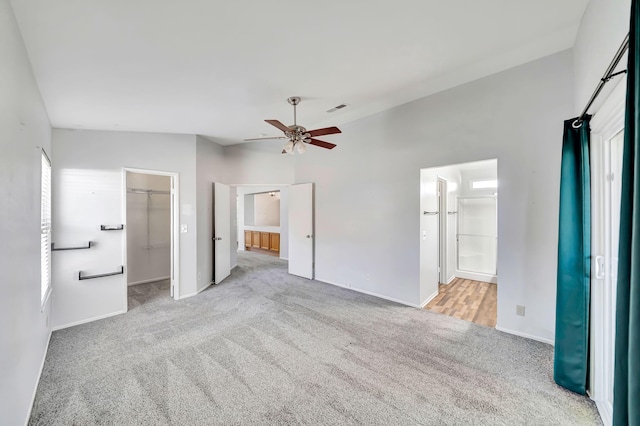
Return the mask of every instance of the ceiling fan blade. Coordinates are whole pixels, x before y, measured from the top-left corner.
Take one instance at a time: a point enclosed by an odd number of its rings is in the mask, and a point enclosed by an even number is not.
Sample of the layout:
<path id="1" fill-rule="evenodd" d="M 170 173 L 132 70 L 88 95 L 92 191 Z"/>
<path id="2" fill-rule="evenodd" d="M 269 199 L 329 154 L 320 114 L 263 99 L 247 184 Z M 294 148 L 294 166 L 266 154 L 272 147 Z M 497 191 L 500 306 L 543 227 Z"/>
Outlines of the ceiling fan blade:
<path id="1" fill-rule="evenodd" d="M 324 148 L 328 149 L 332 149 L 338 145 L 315 139 L 312 138 L 309 143 L 309 144 L 318 146 Z"/>
<path id="2" fill-rule="evenodd" d="M 310 137 L 313 137 L 327 135 L 341 133 L 340 129 L 336 127 L 328 127 L 326 128 L 318 129 L 309 131 L 306 133 L 309 133 Z"/>
<path id="3" fill-rule="evenodd" d="M 290 131 L 289 127 L 277 120 L 266 120 L 264 121 L 270 124 L 284 132 L 288 132 Z"/>
<path id="4" fill-rule="evenodd" d="M 282 136 L 275 136 L 273 137 L 267 137 L 255 138 L 243 139 L 243 141 L 253 141 L 261 140 L 280 139 L 286 139 L 286 137 Z"/>

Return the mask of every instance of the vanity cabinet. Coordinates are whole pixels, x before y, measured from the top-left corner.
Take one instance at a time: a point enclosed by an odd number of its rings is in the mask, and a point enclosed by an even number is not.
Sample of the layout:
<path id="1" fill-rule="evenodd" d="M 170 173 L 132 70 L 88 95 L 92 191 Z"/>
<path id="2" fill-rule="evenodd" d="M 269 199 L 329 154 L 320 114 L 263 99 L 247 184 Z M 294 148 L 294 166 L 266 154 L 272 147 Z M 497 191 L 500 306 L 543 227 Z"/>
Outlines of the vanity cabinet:
<path id="1" fill-rule="evenodd" d="M 245 240 L 245 247 L 248 251 L 252 248 L 256 248 L 265 250 L 269 250 L 279 252 L 280 248 L 280 233 L 275 233 L 258 231 L 244 230 Z"/>

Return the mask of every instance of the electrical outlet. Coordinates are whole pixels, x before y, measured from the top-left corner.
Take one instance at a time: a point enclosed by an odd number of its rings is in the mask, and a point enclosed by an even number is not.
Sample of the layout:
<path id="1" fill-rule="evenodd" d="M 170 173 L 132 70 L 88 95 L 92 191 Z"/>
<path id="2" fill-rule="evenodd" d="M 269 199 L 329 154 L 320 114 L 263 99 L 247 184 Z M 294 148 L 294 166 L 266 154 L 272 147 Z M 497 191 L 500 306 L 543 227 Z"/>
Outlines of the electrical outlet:
<path id="1" fill-rule="evenodd" d="M 516 315 L 525 317 L 525 306 L 523 305 L 516 305 Z"/>

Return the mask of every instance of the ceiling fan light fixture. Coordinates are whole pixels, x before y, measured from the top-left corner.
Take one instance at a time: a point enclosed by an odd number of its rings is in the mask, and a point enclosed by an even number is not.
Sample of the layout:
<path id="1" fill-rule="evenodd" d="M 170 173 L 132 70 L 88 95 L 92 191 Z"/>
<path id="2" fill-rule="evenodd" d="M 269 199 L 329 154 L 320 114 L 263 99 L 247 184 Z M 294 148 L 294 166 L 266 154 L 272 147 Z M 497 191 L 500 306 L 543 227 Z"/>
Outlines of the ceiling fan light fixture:
<path id="1" fill-rule="evenodd" d="M 296 151 L 301 154 L 307 151 L 306 143 L 308 144 L 327 149 L 332 149 L 336 147 L 335 144 L 316 139 L 317 136 L 321 136 L 342 133 L 336 126 L 312 130 L 308 130 L 304 127 L 297 124 L 297 111 L 296 107 L 300 101 L 300 97 L 292 97 L 287 100 L 293 107 L 294 123 L 287 126 L 278 120 L 272 119 L 264 120 L 269 124 L 275 127 L 285 134 L 277 139 L 287 139 L 288 141 L 283 147 L 282 153 L 287 153 L 292 154 Z M 254 139 L 244 139 L 247 140 L 256 140 Z"/>
<path id="2" fill-rule="evenodd" d="M 294 142 L 291 140 L 290 140 L 283 146 L 284 151 L 292 155 L 294 147 Z"/>

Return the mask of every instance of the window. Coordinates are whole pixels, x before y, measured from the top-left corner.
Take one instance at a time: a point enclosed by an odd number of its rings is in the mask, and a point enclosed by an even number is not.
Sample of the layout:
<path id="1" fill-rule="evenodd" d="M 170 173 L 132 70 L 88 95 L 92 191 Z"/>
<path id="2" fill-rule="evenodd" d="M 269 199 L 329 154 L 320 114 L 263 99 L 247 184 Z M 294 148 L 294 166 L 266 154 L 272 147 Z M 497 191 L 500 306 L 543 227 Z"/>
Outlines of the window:
<path id="1" fill-rule="evenodd" d="M 41 304 L 44 305 L 51 291 L 51 164 L 49 159 L 43 149 L 41 159 Z"/>
<path id="2" fill-rule="evenodd" d="M 472 189 L 488 189 L 497 188 L 498 184 L 497 180 L 475 180 L 477 181 L 472 181 Z"/>

